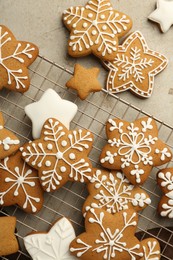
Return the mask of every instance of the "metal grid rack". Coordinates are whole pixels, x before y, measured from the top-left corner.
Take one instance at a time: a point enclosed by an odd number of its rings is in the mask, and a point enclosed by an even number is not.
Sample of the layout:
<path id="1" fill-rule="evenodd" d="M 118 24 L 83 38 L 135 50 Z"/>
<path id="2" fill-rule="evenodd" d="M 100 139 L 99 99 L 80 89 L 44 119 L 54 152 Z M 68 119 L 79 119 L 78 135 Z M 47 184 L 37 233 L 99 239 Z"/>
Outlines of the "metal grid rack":
<path id="1" fill-rule="evenodd" d="M 65 83 L 70 78 L 73 73 L 61 66 L 52 62 L 45 58 L 40 56 L 30 68 L 31 85 L 29 90 L 24 95 L 3 89 L 0 93 L 0 108 L 5 119 L 6 128 L 14 132 L 19 138 L 22 144 L 32 139 L 31 134 L 31 123 L 25 114 L 24 109 L 26 105 L 38 100 L 47 88 L 53 88 L 63 98 L 71 101 L 77 104 L 78 108 L 78 112 L 71 124 L 71 128 L 86 128 L 91 130 L 95 136 L 95 140 L 93 148 L 90 154 L 91 159 L 94 167 L 99 167 L 99 157 L 102 147 L 106 144 L 105 124 L 108 119 L 117 117 L 128 121 L 132 121 L 138 118 L 146 115 L 151 116 L 138 108 L 116 96 L 109 93 L 104 89 L 100 92 L 90 95 L 85 101 L 81 101 L 77 96 L 75 92 L 66 88 Z M 33 231 L 47 231 L 50 227 L 51 223 L 57 220 L 59 217 L 64 216 L 71 219 L 77 235 L 84 231 L 84 223 L 81 211 L 84 201 L 87 195 L 87 191 L 85 185 L 80 183 L 74 183 L 68 182 L 65 186 L 53 193 L 46 193 L 43 209 L 38 214 L 34 215 L 26 214 L 18 206 L 4 207 L 0 208 L 0 215 L 9 215 L 17 217 L 17 235 L 20 245 L 20 249 L 17 254 L 7 257 L 1 257 L 4 259 L 26 260 L 30 258 L 24 247 L 23 240 L 24 236 Z M 154 228 L 158 228 L 158 232 L 153 236 L 163 244 L 162 249 L 162 260 L 169 260 L 173 259 L 173 254 L 171 258 L 167 253 L 168 249 L 173 252 L 173 232 L 168 227 L 173 226 L 171 221 L 165 218 L 161 218 L 157 212 L 157 207 L 161 194 L 160 190 L 156 184 L 155 178 L 158 168 L 154 168 L 150 176 L 143 187 L 148 193 L 152 200 L 152 204 L 139 213 L 138 231 L 143 231 L 142 240 L 146 235 L 150 235 L 149 229 Z M 173 128 L 158 119 L 154 117 L 158 124 L 159 130 L 159 136 L 173 151 Z M 160 233 L 166 232 L 167 236 L 166 239 L 160 238 Z M 173 166 L 173 161 L 166 165 L 161 168 Z"/>

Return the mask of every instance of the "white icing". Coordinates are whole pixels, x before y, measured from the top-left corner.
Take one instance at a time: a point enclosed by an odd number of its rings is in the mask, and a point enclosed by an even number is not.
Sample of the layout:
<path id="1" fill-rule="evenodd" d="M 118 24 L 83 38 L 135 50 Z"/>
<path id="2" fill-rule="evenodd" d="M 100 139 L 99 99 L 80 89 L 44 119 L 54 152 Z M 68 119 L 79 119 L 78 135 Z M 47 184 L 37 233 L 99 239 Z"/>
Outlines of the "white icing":
<path id="1" fill-rule="evenodd" d="M 107 223 L 105 214 L 102 212 L 98 215 L 96 214 L 94 209 L 92 209 L 90 210 L 93 216 L 89 218 L 89 221 L 90 225 L 94 224 L 96 223 L 99 227 L 100 231 L 99 231 L 97 239 L 96 240 L 94 235 L 93 237 L 94 241 L 93 246 L 90 245 L 86 243 L 79 237 L 76 241 L 79 246 L 80 247 L 72 248 L 71 246 L 70 250 L 71 252 L 75 252 L 77 253 L 77 257 L 81 257 L 83 255 L 88 253 L 88 250 L 91 256 L 93 251 L 94 252 L 103 254 L 104 252 L 103 259 L 107 260 L 111 260 L 115 259 L 116 253 L 117 251 L 120 254 L 125 252 L 129 254 L 129 259 L 135 259 L 143 256 L 143 253 L 140 252 L 141 250 L 140 242 L 136 244 L 131 245 L 132 247 L 130 248 L 127 246 L 126 239 L 124 235 L 124 231 L 127 234 L 129 228 L 134 227 L 137 225 L 136 218 L 136 213 L 131 213 L 127 214 L 127 212 L 122 212 L 121 219 L 122 217 L 123 225 L 125 226 L 119 228 L 115 228 L 115 230 L 110 229 L 106 226 L 103 224 Z M 119 226 L 117 225 L 115 224 L 115 226 Z M 87 259 L 85 255 L 85 259 Z"/>
<path id="2" fill-rule="evenodd" d="M 139 166 L 137 165 L 135 165 L 135 169 L 130 171 L 130 174 L 133 176 L 135 176 L 136 181 L 138 184 L 141 183 L 141 175 L 145 175 L 143 174 L 145 173 L 143 169 L 139 169 Z"/>
<path id="3" fill-rule="evenodd" d="M 58 189 L 58 187 L 61 183 L 63 176 L 61 176 L 60 172 L 65 172 L 68 168 L 69 179 L 77 181 L 84 182 L 85 179 L 90 180 L 91 178 L 91 170 L 89 162 L 90 162 L 86 155 L 93 141 L 91 133 L 89 131 L 78 129 L 80 130 L 69 131 L 68 130 L 66 134 L 63 130 L 65 130 L 64 126 L 60 125 L 59 121 L 50 119 L 45 122 L 43 128 L 47 130 L 44 131 L 44 135 L 39 143 L 34 141 L 30 143 L 24 148 L 22 150 L 22 155 L 26 162 L 30 162 L 35 168 L 39 167 L 42 175 L 41 178 L 41 182 L 42 186 L 46 186 L 46 191 L 49 192 L 52 190 Z M 45 162 L 49 159 L 52 158 L 50 167 L 45 170 Z M 47 151 L 47 145 L 51 142 L 53 146 L 51 150 Z M 67 148 L 62 147 L 62 141 L 68 142 Z"/>
<path id="4" fill-rule="evenodd" d="M 111 11 L 113 10 L 109 2 L 108 6 L 107 0 L 99 0 L 95 1 L 89 1 L 85 7 L 72 7 L 65 11 L 63 18 L 67 25 L 71 25 L 73 29 L 72 34 L 70 38 L 69 46 L 71 47 L 73 52 L 80 51 L 80 52 L 90 48 L 93 46 L 93 42 L 98 45 L 97 51 L 100 55 L 104 57 L 105 55 L 110 54 L 114 51 L 116 51 L 116 47 L 118 42 L 117 39 L 117 35 L 123 31 L 127 31 L 127 25 L 130 25 L 130 20 L 126 16 L 121 14 L 116 11 Z M 83 25 L 81 29 L 81 25 L 81 21 L 83 22 Z M 93 40 L 92 36 L 96 36 Z M 83 26 L 87 23 L 88 26 Z M 88 9 L 90 13 L 86 12 Z M 107 32 L 105 30 L 108 28 Z"/>
<path id="5" fill-rule="evenodd" d="M 156 149 L 155 152 L 157 154 L 161 154 L 160 160 L 163 161 L 165 161 L 166 158 L 170 158 L 172 156 L 170 152 L 169 153 L 168 148 L 164 148 L 163 150 Z"/>
<path id="6" fill-rule="evenodd" d="M 62 146 L 65 147 L 67 146 L 67 141 L 63 140 L 61 143 Z"/>
<path id="7" fill-rule="evenodd" d="M 73 103 L 69 101 L 63 99 L 52 89 L 47 89 L 44 93 L 39 101 L 33 103 L 26 106 L 25 108 L 25 112 L 27 116 L 31 119 L 32 123 L 32 135 L 34 139 L 36 139 L 40 138 L 41 130 L 45 121 L 49 118 L 54 118 L 58 120 L 63 124 L 69 129 L 70 122 L 71 122 L 77 112 L 77 106 Z"/>
<path id="8" fill-rule="evenodd" d="M 28 192 L 30 189 L 28 191 L 27 187 L 35 187 L 35 180 L 38 180 L 38 176 L 32 177 L 34 176 L 29 176 L 33 173 L 31 169 L 26 169 L 26 165 L 24 161 L 22 167 L 16 166 L 14 168 L 14 169 L 9 168 L 10 164 L 10 159 L 11 158 L 7 157 L 0 164 L 0 169 L 8 173 L 8 177 L 5 178 L 5 182 L 9 184 L 9 185 L 8 189 L 2 192 L 0 188 L 0 205 L 3 205 L 6 197 L 11 191 L 13 188 L 14 190 L 14 196 L 19 198 L 19 202 L 20 202 L 20 198 L 21 194 L 20 195 L 19 189 L 22 189 L 22 196 L 25 195 L 25 201 L 23 205 L 19 205 L 25 209 L 28 207 L 31 207 L 33 213 L 37 211 L 36 204 L 40 202 L 40 198 L 34 197 L 34 195 L 30 195 Z M 33 190 L 31 189 L 31 194 L 33 194 Z M 18 161 L 16 161 L 16 165 L 17 165 Z"/>
<path id="9" fill-rule="evenodd" d="M 11 147 L 10 146 L 19 144 L 20 142 L 20 141 L 16 139 L 16 140 L 10 138 L 12 137 L 6 137 L 5 139 L 1 140 L 0 141 L 0 145 L 3 145 L 3 149 L 6 151 L 8 151 Z"/>
<path id="10" fill-rule="evenodd" d="M 163 33 L 165 33 L 169 30 L 173 23 L 173 15 L 172 17 L 173 9 L 173 1 L 171 0 L 157 0 L 157 9 L 149 15 L 148 19 L 149 19 L 155 22 L 160 24 L 161 29 Z"/>
<path id="11" fill-rule="evenodd" d="M 60 260 L 75 260 L 76 258 L 70 255 L 69 248 L 69 246 L 72 240 L 75 239 L 75 233 L 73 228 L 71 224 L 66 218 L 62 218 L 57 222 L 55 223 L 48 233 L 32 234 L 25 237 L 24 238 L 24 243 L 27 250 L 31 256 L 33 260 L 51 260 L 55 259 Z"/>
<path id="12" fill-rule="evenodd" d="M 23 72 L 23 70 L 21 69 L 14 70 L 14 69 L 8 67 L 7 62 L 3 62 L 13 58 L 17 65 L 19 62 L 23 64 L 24 63 L 24 59 L 20 56 L 22 55 L 26 55 L 25 56 L 30 59 L 32 58 L 32 52 L 36 49 L 33 47 L 31 47 L 31 45 L 27 43 L 24 49 L 21 50 L 21 43 L 19 42 L 18 41 L 17 45 L 12 53 L 8 56 L 4 56 L 5 52 L 6 53 L 5 49 L 7 48 L 8 49 L 9 47 L 10 42 L 12 41 L 11 37 L 8 37 L 8 31 L 4 31 L 5 28 L 2 26 L 0 26 L 0 65 L 6 70 L 8 77 L 8 83 L 10 86 L 13 82 L 14 80 L 16 89 L 20 89 L 20 88 L 24 89 L 26 88 L 24 82 L 24 80 L 28 79 L 28 76 L 21 76 L 20 74 L 24 73 Z M 8 43 L 8 45 L 6 48 L 6 44 Z M 8 54 L 9 53 L 8 50 L 7 50 Z M 3 52 L 3 57 L 2 55 Z M 20 48 L 20 52 L 19 50 Z"/>
<path id="13" fill-rule="evenodd" d="M 157 240 L 151 241 L 148 240 L 150 239 L 146 239 L 146 244 L 144 244 L 145 242 L 145 240 L 141 242 L 145 245 L 143 245 L 143 249 L 144 253 L 143 260 L 160 260 L 160 253 L 161 253 L 159 249 L 158 251 L 156 247 L 158 246 L 160 249 L 159 242 Z"/>
<path id="14" fill-rule="evenodd" d="M 47 146 L 47 148 L 48 150 L 52 150 L 53 146 L 53 145 L 49 143 Z"/>
<path id="15" fill-rule="evenodd" d="M 107 81 L 107 90 L 113 93 L 117 93 L 125 91 L 129 89 L 134 93 L 141 97 L 147 98 L 151 96 L 153 90 L 154 84 L 154 77 L 163 70 L 164 70 L 168 63 L 168 59 L 161 54 L 156 52 L 149 49 L 145 40 L 142 34 L 138 31 L 136 31 L 127 38 L 122 45 L 119 46 L 117 54 L 113 61 L 109 62 L 105 61 L 104 65 L 110 70 Z M 138 41 L 140 41 L 142 48 L 138 47 Z"/>
<path id="16" fill-rule="evenodd" d="M 49 167 L 51 166 L 51 161 L 47 160 L 45 163 L 46 166 Z"/>
<path id="17" fill-rule="evenodd" d="M 145 207 L 151 203 L 151 201 L 141 189 L 139 194 L 139 189 L 132 185 L 130 183 L 127 178 L 123 174 L 119 172 L 115 174 L 109 173 L 103 173 L 99 170 L 97 170 L 93 177 L 91 181 L 93 183 L 89 185 L 95 186 L 94 187 L 94 195 L 92 201 L 94 200 L 95 201 L 91 203 L 91 207 L 96 208 L 102 208 L 106 209 L 109 213 L 115 214 L 115 213 L 129 208 L 129 206 L 132 208 L 138 206 L 142 208 Z M 87 203 L 87 199 L 86 201 L 87 208 L 87 212 L 90 208 Z M 138 192 L 135 191 L 137 190 Z"/>
<path id="18" fill-rule="evenodd" d="M 145 133 L 147 130 L 152 130 L 153 129 L 153 125 L 151 124 L 152 122 L 152 118 L 148 118 L 147 121 L 142 121 L 141 124 L 143 126 L 142 131 L 143 132 Z"/>

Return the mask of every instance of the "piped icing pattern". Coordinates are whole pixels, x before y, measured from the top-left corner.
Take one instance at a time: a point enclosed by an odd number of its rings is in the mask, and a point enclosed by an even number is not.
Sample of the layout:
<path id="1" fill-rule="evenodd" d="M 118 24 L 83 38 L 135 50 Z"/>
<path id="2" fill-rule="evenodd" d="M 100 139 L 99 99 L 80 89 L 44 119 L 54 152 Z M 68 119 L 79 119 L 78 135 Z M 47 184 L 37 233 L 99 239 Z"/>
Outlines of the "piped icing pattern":
<path id="1" fill-rule="evenodd" d="M 72 56 L 85 56 L 91 53 L 91 52 L 102 59 L 113 60 L 118 46 L 118 38 L 123 36 L 130 30 L 132 26 L 132 22 L 130 18 L 126 15 L 118 11 L 113 9 L 111 4 L 109 0 L 89 0 L 85 7 L 72 7 L 64 11 L 63 17 L 63 21 L 65 25 L 71 32 L 69 42 L 69 54 Z"/>
<path id="2" fill-rule="evenodd" d="M 87 186 L 89 191 L 89 195 L 86 200 L 83 207 L 83 212 L 86 212 L 92 208 L 99 208 L 103 209 L 112 214 L 114 214 L 120 211 L 128 209 L 133 209 L 138 211 L 143 209 L 151 203 L 150 199 L 146 192 L 137 186 L 133 186 L 124 175 L 123 173 L 119 172 L 109 172 L 105 170 L 94 169 L 93 177 L 91 181 Z"/>
<path id="3" fill-rule="evenodd" d="M 167 58 L 163 55 L 157 52 L 150 50 L 143 35 L 138 30 L 129 36 L 124 42 L 123 44 L 118 47 L 117 53 L 113 61 L 105 61 L 104 64 L 109 71 L 109 73 L 106 86 L 108 91 L 112 93 L 119 93 L 124 91 L 129 90 L 136 95 L 143 98 L 147 98 L 150 97 L 153 91 L 154 83 L 154 77 L 159 73 L 164 70 L 168 63 Z"/>
<path id="4" fill-rule="evenodd" d="M 156 239 L 152 238 L 147 238 L 149 239 L 145 239 L 141 241 L 142 247 L 143 247 L 144 255 L 140 260 L 160 260 L 161 255 L 159 242 Z"/>
<path id="5" fill-rule="evenodd" d="M 90 161 L 87 156 L 92 146 L 93 140 L 93 135 L 89 131 L 80 129 L 78 130 L 69 131 L 65 126 L 61 124 L 58 120 L 50 118 L 44 124 L 42 129 L 41 138 L 29 143 L 25 144 L 21 149 L 24 160 L 30 165 L 38 170 L 41 184 L 44 190 L 48 192 L 53 191 L 59 188 L 69 180 L 74 181 L 78 181 L 83 182 L 91 180 L 92 172 L 92 166 Z"/>
<path id="6" fill-rule="evenodd" d="M 158 139 L 158 131 L 157 126 L 155 122 L 152 118 L 145 117 L 135 121 L 131 123 L 118 119 L 109 119 L 106 128 L 108 139 L 108 143 L 103 149 L 100 157 L 101 163 L 105 168 L 117 170 L 121 169 L 132 184 L 140 184 L 144 182 L 147 178 L 153 166 L 161 165 L 171 160 L 172 154 L 168 146 Z"/>

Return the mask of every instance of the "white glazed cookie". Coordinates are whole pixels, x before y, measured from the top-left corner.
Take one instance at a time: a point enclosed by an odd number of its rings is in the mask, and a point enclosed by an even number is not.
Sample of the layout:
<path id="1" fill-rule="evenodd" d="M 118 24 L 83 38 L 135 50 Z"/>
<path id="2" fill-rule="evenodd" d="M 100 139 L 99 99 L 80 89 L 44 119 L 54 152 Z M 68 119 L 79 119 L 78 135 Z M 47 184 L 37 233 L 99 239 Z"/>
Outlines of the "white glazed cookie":
<path id="1" fill-rule="evenodd" d="M 0 163 L 0 206 L 8 206 L 16 204 L 20 206 L 25 212 L 30 213 L 36 213 L 42 208 L 43 204 L 43 191 L 38 178 L 37 171 L 29 166 L 25 163 L 21 156 L 21 152 L 19 151 L 14 155 L 6 158 L 2 161 Z"/>
<path id="2" fill-rule="evenodd" d="M 161 141 L 158 137 L 158 129 L 156 123 L 153 119 L 148 117 L 144 117 L 135 121 L 131 123 L 123 120 L 117 119 L 109 119 L 106 125 L 106 131 L 108 138 L 108 143 L 103 149 L 100 157 L 101 163 L 104 167 L 109 169 L 116 170 L 120 170 L 120 168 L 132 184 L 140 184 L 144 183 L 153 167 L 164 164 L 170 161 L 172 157 L 172 154 L 168 146 Z"/>
<path id="3" fill-rule="evenodd" d="M 32 122 L 32 135 L 34 139 L 36 139 L 40 138 L 41 130 L 43 126 L 43 125 L 48 118 L 55 118 L 65 125 L 66 128 L 69 129 L 70 123 L 74 117 L 77 112 L 77 105 L 69 101 L 63 99 L 52 89 L 47 89 L 44 93 L 39 101 L 33 103 L 26 106 L 25 108 L 25 112 Z"/>
<path id="4" fill-rule="evenodd" d="M 71 242 L 75 237 L 75 233 L 73 227 L 69 221 L 69 220 L 63 217 L 55 223 L 49 231 L 48 233 L 43 233 L 39 232 L 30 234 L 25 237 L 24 238 L 24 243 L 27 250 L 31 256 L 33 260 L 75 260 L 76 258 L 71 255 L 70 256 L 69 245 Z"/>
<path id="5" fill-rule="evenodd" d="M 86 232 L 78 236 L 70 245 L 70 250 L 72 254 L 76 256 L 82 260 L 121 260 L 135 260 L 140 259 L 143 255 L 143 250 L 140 242 L 134 235 L 138 220 L 137 213 L 132 210 L 127 210 L 117 213 L 113 216 L 109 213 L 103 210 L 99 209 L 91 209 L 87 214 L 85 220 L 85 224 Z"/>
<path id="6" fill-rule="evenodd" d="M 140 260 L 160 260 L 161 257 L 160 246 L 159 242 L 156 239 L 152 238 L 147 238 L 149 239 L 145 239 L 141 241 L 142 247 L 143 247 L 144 255 Z"/>
<path id="7" fill-rule="evenodd" d="M 147 193 L 143 190 L 137 186 L 133 186 L 124 175 L 123 173 L 113 171 L 109 172 L 105 170 L 93 169 L 93 177 L 90 183 L 86 184 L 89 192 L 89 195 L 86 200 L 83 207 L 83 213 L 87 212 L 91 208 L 99 208 L 103 209 L 112 214 L 114 214 L 122 210 L 129 209 L 134 209 L 135 211 L 139 211 L 143 209 L 149 205 L 151 201 Z"/>
<path id="8" fill-rule="evenodd" d="M 165 33 L 169 30 L 173 23 L 173 1 L 171 0 L 157 0 L 157 9 L 149 15 L 148 19 L 157 23 L 160 24 L 161 31 L 164 33 Z"/>
<path id="9" fill-rule="evenodd" d="M 166 217 L 173 218 L 173 168 L 168 168 L 160 171 L 157 176 L 158 185 L 159 185 L 161 189 L 164 194 L 162 197 L 160 202 L 158 206 L 158 210 L 160 214 L 162 217 Z"/>
<path id="10" fill-rule="evenodd" d="M 105 67 L 109 70 L 109 73 L 106 86 L 108 91 L 112 93 L 119 93 L 124 91 L 129 90 L 134 94 L 142 98 L 146 98 L 150 97 L 153 91 L 154 83 L 154 77 L 163 70 L 167 66 L 168 62 L 167 58 L 161 54 L 155 51 L 152 51 L 147 45 L 146 41 L 140 31 L 136 31 L 129 36 L 118 48 L 115 58 L 111 62 L 107 61 L 104 62 Z"/>
<path id="11" fill-rule="evenodd" d="M 4 128 L 4 121 L 1 111 L 0 114 L 0 159 L 2 159 L 12 154 L 18 150 L 20 142 L 18 138 L 10 131 Z"/>
<path id="12" fill-rule="evenodd" d="M 8 89 L 20 92 L 24 92 L 28 90 L 30 83 L 29 75 L 27 67 L 32 64 L 38 55 L 38 48 L 34 44 L 27 42 L 21 41 L 17 41 L 13 34 L 12 33 L 8 28 L 3 25 L 0 25 L 0 90 L 4 87 L 8 88 Z"/>
<path id="13" fill-rule="evenodd" d="M 50 192 L 60 188 L 63 185 L 69 180 L 74 181 L 86 182 L 90 180 L 92 175 L 92 165 L 88 157 L 88 153 L 90 152 L 92 145 L 93 141 L 93 137 L 92 133 L 87 130 L 82 130 L 82 129 L 70 131 L 56 119 L 49 118 L 44 124 L 40 138 L 32 142 L 27 143 L 21 148 L 23 159 L 31 166 L 37 169 L 39 174 L 40 180 L 42 186 L 45 191 Z"/>
<path id="14" fill-rule="evenodd" d="M 126 34 L 130 30 L 132 26 L 132 22 L 130 18 L 126 15 L 118 11 L 113 9 L 110 0 L 89 0 L 85 7 L 82 6 L 78 7 L 72 7 L 64 11 L 63 16 L 63 21 L 68 30 L 71 32 L 70 37 L 68 44 L 68 51 L 71 56 L 76 57 L 85 56 L 92 53 L 102 59 L 107 60 L 113 60 L 115 56 L 117 50 L 118 44 L 118 39 Z"/>

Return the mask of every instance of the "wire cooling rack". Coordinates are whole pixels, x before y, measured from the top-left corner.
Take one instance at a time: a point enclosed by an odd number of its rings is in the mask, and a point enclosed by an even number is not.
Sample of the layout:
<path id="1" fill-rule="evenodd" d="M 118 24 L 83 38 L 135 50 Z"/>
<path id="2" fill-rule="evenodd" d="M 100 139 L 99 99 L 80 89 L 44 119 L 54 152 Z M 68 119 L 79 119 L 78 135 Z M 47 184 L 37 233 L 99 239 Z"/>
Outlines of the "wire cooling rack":
<path id="1" fill-rule="evenodd" d="M 20 139 L 22 144 L 32 139 L 31 132 L 31 123 L 25 114 L 24 109 L 26 105 L 38 100 L 46 89 L 53 88 L 63 98 L 71 101 L 77 104 L 78 108 L 78 112 L 71 124 L 71 128 L 86 128 L 91 130 L 95 136 L 95 140 L 93 148 L 90 154 L 91 159 L 94 167 L 99 167 L 99 157 L 101 150 L 106 143 L 105 124 L 108 119 L 117 117 L 128 121 L 132 121 L 145 115 L 151 116 L 138 108 L 116 96 L 110 94 L 104 89 L 100 92 L 90 95 L 85 101 L 81 101 L 77 96 L 75 92 L 66 88 L 65 84 L 73 73 L 61 66 L 52 62 L 44 57 L 39 57 L 30 68 L 31 86 L 29 90 L 24 95 L 3 89 L 0 93 L 0 108 L 3 113 L 5 120 L 6 128 L 14 132 Z M 26 260 L 30 258 L 24 247 L 23 240 L 24 236 L 33 231 L 46 231 L 50 228 L 51 223 L 55 222 L 58 218 L 64 216 L 71 219 L 77 235 L 84 231 L 84 222 L 81 211 L 84 202 L 87 195 L 87 191 L 85 185 L 80 183 L 74 183 L 68 182 L 65 186 L 53 193 L 45 193 L 45 200 L 43 208 L 38 214 L 34 215 L 24 213 L 18 206 L 4 207 L 0 209 L 0 215 L 8 215 L 17 217 L 17 229 L 16 234 L 20 244 L 20 249 L 18 253 L 14 255 L 1 258 L 4 259 Z M 138 231 L 143 231 L 142 240 L 146 235 L 150 235 L 149 229 L 154 228 L 158 228 L 158 232 L 152 236 L 162 243 L 162 260 L 173 260 L 173 231 L 168 227 L 173 226 L 173 222 L 165 218 L 161 218 L 158 214 L 156 209 L 161 195 L 160 189 L 157 187 L 155 178 L 158 168 L 154 168 L 150 176 L 143 187 L 149 193 L 153 203 L 139 214 L 139 218 Z M 154 117 L 157 122 L 159 130 L 159 136 L 173 151 L 173 128 L 167 124 Z M 173 161 L 163 166 L 166 167 L 173 167 Z M 167 235 L 165 239 L 159 235 L 165 231 Z M 172 253 L 172 258 L 167 254 L 168 248 Z"/>

